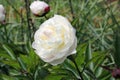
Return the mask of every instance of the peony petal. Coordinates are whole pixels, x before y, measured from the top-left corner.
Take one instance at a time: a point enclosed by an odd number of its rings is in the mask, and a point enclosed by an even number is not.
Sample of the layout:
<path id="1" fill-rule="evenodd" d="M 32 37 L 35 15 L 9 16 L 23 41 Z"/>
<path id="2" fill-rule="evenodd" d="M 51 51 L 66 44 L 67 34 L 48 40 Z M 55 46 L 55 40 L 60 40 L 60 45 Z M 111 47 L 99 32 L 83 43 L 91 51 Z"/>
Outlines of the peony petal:
<path id="1" fill-rule="evenodd" d="M 66 56 L 63 57 L 59 59 L 54 60 L 51 62 L 49 62 L 50 64 L 55 66 L 56 65 L 60 64 L 64 62 L 66 58 Z"/>

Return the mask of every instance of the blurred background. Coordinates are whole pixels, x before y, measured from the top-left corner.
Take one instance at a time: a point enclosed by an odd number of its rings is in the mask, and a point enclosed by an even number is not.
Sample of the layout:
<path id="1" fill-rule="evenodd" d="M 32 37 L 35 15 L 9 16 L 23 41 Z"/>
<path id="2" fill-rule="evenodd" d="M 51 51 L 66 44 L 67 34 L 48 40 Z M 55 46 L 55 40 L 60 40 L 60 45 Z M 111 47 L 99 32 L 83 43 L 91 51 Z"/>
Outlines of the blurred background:
<path id="1" fill-rule="evenodd" d="M 0 23 L 0 80 L 77 80 L 81 79 L 76 68 L 74 64 L 70 59 L 66 59 L 64 63 L 61 64 L 56 66 L 52 66 L 49 64 L 44 62 L 35 54 L 34 50 L 31 46 L 33 39 L 34 33 L 45 20 L 49 18 L 54 16 L 54 14 L 58 14 L 67 17 L 68 19 L 76 30 L 76 34 L 78 39 L 77 54 L 73 56 L 79 69 L 84 79 L 85 80 L 115 80 L 115 78 L 120 78 L 120 25 L 119 27 L 120 19 L 120 1 L 118 0 L 43 0 L 50 5 L 50 11 L 46 16 L 40 17 L 35 17 L 31 12 L 29 8 L 29 5 L 35 0 L 0 0 L 0 4 L 4 6 L 6 11 L 6 15 L 5 24 Z M 118 72 L 115 71 L 116 75 L 114 77 L 113 72 L 118 68 Z"/>

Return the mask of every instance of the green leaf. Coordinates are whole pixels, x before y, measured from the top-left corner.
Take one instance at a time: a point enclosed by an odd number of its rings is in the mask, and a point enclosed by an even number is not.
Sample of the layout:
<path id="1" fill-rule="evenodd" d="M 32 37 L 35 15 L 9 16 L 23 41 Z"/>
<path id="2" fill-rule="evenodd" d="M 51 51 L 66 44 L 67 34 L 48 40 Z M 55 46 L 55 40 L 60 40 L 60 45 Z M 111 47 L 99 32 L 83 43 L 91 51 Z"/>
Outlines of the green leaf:
<path id="1" fill-rule="evenodd" d="M 85 59 L 84 55 L 87 45 L 88 44 L 82 44 L 78 46 L 77 49 L 77 54 L 75 60 L 78 66 L 80 66 L 84 63 L 84 59 Z"/>
<path id="2" fill-rule="evenodd" d="M 99 54 L 97 54 L 93 59 L 95 60 L 93 60 L 95 64 L 94 70 L 97 70 L 100 66 L 103 62 L 104 63 L 105 58 L 107 54 L 106 55 L 107 51 L 103 51 L 105 52 L 99 52 Z"/>
<path id="3" fill-rule="evenodd" d="M 73 73 L 76 77 L 76 78 L 80 79 L 80 78 L 76 69 L 74 65 L 75 64 L 72 64 L 70 60 L 67 59 L 64 63 L 64 68 L 68 70 Z"/>
<path id="4" fill-rule="evenodd" d="M 99 67 L 97 68 L 95 73 L 98 78 L 102 73 L 103 71 L 103 68 Z"/>
<path id="5" fill-rule="evenodd" d="M 13 60 L 10 60 L 6 61 L 5 60 L 1 61 L 5 64 L 6 64 L 16 69 L 20 69 L 19 63 L 18 62 Z"/>
<path id="6" fill-rule="evenodd" d="M 17 79 L 14 77 L 13 77 L 6 75 L 2 74 L 2 77 L 0 77 L 4 80 L 19 80 Z"/>
<path id="7" fill-rule="evenodd" d="M 28 68 L 31 69 L 29 68 L 33 69 L 37 66 L 35 65 L 39 65 L 38 64 L 40 60 L 40 59 L 37 54 L 36 54 L 32 48 L 31 49 L 29 53 L 28 60 Z M 31 62 L 31 60 L 32 60 L 32 61 Z M 34 62 L 34 63 L 33 64 L 33 62 Z"/>
<path id="8" fill-rule="evenodd" d="M 34 74 L 34 80 L 40 80 L 38 79 L 43 80 L 49 73 L 49 71 L 47 69 L 43 68 L 42 69 L 39 65 Z"/>
<path id="9" fill-rule="evenodd" d="M 20 58 L 23 60 L 25 65 L 26 65 L 27 69 L 27 71 L 30 71 L 31 69 L 35 69 L 36 65 L 38 65 L 38 64 L 40 60 L 40 59 L 35 53 L 33 49 L 32 48 L 29 50 L 29 54 L 28 55 L 24 55 L 20 54 Z"/>
<path id="10" fill-rule="evenodd" d="M 16 75 L 12 77 L 16 78 L 16 80 L 31 80 L 27 77 L 22 75 Z"/>
<path id="11" fill-rule="evenodd" d="M 55 75 L 51 74 L 47 76 L 44 80 L 60 80 L 65 76 L 63 75 Z"/>
<path id="12" fill-rule="evenodd" d="M 88 75 L 95 80 L 96 80 L 96 77 L 94 73 L 93 74 L 93 70 L 92 72 L 91 70 L 86 68 L 84 72 Z"/>
<path id="13" fill-rule="evenodd" d="M 92 58 L 91 45 L 90 40 L 89 42 L 86 49 L 85 56 L 85 62 L 88 63 L 91 58 L 92 60 Z M 93 69 L 93 62 L 90 62 L 89 65 L 89 67 L 92 71 Z"/>
<path id="14" fill-rule="evenodd" d="M 27 71 L 26 66 L 20 57 L 17 57 L 17 59 L 22 69 L 26 71 L 26 69 Z"/>
<path id="15" fill-rule="evenodd" d="M 118 30 L 120 29 L 116 30 L 115 39 L 115 48 L 114 59 L 117 66 L 120 67 L 120 30 Z"/>
<path id="16" fill-rule="evenodd" d="M 5 50 L 13 60 L 16 60 L 13 50 L 8 46 L 5 44 L 2 45 Z"/>
<path id="17" fill-rule="evenodd" d="M 105 69 L 99 77 L 97 77 L 101 80 L 112 80 L 110 79 L 111 77 L 110 71 L 109 73 L 107 70 L 106 70 Z"/>
<path id="18" fill-rule="evenodd" d="M 5 50 L 0 49 L 0 57 L 2 61 L 2 57 L 3 58 L 7 59 L 12 60 L 10 56 L 7 54 Z"/>

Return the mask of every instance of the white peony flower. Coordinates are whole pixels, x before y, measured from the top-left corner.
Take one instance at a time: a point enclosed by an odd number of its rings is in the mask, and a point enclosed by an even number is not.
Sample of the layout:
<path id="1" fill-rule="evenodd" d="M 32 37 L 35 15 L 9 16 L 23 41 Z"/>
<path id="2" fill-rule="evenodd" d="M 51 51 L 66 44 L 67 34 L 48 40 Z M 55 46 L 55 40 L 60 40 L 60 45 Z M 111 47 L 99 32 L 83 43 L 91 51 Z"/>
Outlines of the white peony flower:
<path id="1" fill-rule="evenodd" d="M 59 15 L 55 15 L 55 16 L 51 18 L 44 22 L 36 32 L 34 36 L 34 40 L 35 40 L 32 45 L 32 46 L 35 50 L 35 51 L 40 58 L 44 61 L 49 63 L 53 65 L 56 65 L 62 63 L 66 58 L 68 56 L 76 53 L 77 39 L 75 34 L 75 30 L 66 18 Z"/>
<path id="2" fill-rule="evenodd" d="M 31 3 L 30 8 L 31 12 L 35 15 L 38 16 L 42 16 L 49 12 L 50 10 L 50 8 L 48 4 L 43 1 L 35 1 Z"/>
<path id="3" fill-rule="evenodd" d="M 3 6 L 3 5 L 0 4 L 0 22 L 4 22 L 5 20 L 5 10 Z"/>

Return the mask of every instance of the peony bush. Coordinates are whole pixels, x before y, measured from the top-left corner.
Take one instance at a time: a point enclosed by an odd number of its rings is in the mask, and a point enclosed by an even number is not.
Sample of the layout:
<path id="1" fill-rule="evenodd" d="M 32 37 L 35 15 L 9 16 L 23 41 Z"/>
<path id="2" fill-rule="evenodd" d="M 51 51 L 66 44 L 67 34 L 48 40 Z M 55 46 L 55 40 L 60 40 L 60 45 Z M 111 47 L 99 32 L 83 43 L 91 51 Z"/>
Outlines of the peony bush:
<path id="1" fill-rule="evenodd" d="M 120 19 L 119 0 L 0 0 L 0 80 L 116 80 L 120 80 L 120 23 Z"/>

